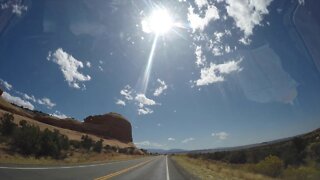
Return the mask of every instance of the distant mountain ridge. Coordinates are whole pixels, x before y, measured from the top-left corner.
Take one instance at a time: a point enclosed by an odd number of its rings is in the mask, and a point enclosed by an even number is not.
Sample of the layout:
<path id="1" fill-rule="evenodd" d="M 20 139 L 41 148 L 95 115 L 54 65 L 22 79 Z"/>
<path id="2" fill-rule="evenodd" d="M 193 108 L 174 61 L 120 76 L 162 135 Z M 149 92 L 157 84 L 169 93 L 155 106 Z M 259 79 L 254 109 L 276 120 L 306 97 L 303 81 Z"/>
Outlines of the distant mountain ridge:
<path id="1" fill-rule="evenodd" d="M 311 136 L 314 134 L 320 134 L 320 128 L 314 130 L 313 131 L 298 135 L 290 137 L 283 138 L 265 142 L 239 146 L 229 147 L 224 147 L 208 149 L 191 150 L 177 149 L 171 149 L 167 150 L 163 149 L 146 149 L 151 153 L 167 154 L 192 153 L 190 154 L 197 153 L 211 153 L 225 151 L 232 151 L 243 150 L 252 148 L 256 148 L 260 147 L 267 146 L 284 143 L 288 142 L 292 140 L 297 137 L 301 137 L 302 138 L 306 137 Z"/>

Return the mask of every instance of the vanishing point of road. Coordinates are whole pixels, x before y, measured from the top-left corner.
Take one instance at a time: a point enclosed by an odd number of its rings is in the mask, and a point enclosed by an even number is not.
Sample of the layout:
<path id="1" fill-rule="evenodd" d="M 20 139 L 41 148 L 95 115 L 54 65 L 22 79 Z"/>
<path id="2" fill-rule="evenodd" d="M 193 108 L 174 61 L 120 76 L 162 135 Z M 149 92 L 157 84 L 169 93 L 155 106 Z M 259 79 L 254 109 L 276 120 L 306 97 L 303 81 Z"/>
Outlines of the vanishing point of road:
<path id="1" fill-rule="evenodd" d="M 0 179 L 9 180 L 34 180 L 38 179 L 55 180 L 102 180 L 112 179 L 113 180 L 177 180 L 192 179 L 167 156 L 157 156 L 153 157 L 149 157 L 131 160 L 99 164 L 72 166 L 43 167 L 22 167 L 0 166 Z"/>

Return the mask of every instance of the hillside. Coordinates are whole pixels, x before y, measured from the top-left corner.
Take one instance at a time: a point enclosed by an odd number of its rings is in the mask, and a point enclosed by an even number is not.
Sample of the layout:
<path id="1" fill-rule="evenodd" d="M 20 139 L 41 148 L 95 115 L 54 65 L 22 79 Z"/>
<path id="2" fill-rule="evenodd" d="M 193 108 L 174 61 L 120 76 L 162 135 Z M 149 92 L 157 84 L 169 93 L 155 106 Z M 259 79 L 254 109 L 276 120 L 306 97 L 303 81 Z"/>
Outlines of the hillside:
<path id="1" fill-rule="evenodd" d="M 69 118 L 65 119 L 60 119 L 38 111 L 33 111 L 23 108 L 17 106 L 10 103 L 6 101 L 0 96 L 0 117 L 5 113 L 12 113 L 15 118 L 14 120 L 17 124 L 20 120 L 25 120 L 29 123 L 39 126 L 41 130 L 48 128 L 50 130 L 56 129 L 60 131 L 60 133 L 66 135 L 69 139 L 74 140 L 80 140 L 83 134 L 88 134 L 92 139 L 96 140 L 103 139 L 104 141 L 104 145 L 108 145 L 123 148 L 131 147 L 135 148 L 135 146 L 132 142 L 132 131 L 130 122 L 120 115 L 115 115 L 115 113 L 111 113 L 103 115 L 94 116 L 90 116 L 86 118 L 85 122 L 81 122 L 77 120 Z"/>

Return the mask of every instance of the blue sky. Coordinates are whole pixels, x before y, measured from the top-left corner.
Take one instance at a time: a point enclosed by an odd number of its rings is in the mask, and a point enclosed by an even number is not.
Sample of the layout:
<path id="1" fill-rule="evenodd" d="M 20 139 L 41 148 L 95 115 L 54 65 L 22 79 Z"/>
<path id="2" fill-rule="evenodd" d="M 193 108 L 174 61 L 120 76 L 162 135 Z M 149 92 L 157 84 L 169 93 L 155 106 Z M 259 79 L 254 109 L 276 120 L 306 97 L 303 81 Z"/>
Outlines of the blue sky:
<path id="1" fill-rule="evenodd" d="M 0 16 L 4 19 L 0 24 L 0 83 L 5 92 L 3 96 L 10 101 L 29 108 L 40 110 L 59 117 L 72 117 L 81 120 L 90 115 L 117 112 L 129 119 L 133 127 L 133 140 L 141 148 L 169 148 L 199 149 L 241 145 L 277 139 L 303 133 L 319 127 L 320 103 L 319 55 L 314 50 L 320 42 L 309 37 L 318 34 L 314 29 L 320 28 L 313 5 L 316 1 L 263 0 L 259 1 L 234 0 L 158 1 L 70 1 L 66 2 L 54 1 L 23 1 L 8 0 L 1 2 Z M 309 19 L 306 23 L 303 18 Z M 160 16 L 155 14 L 160 11 Z"/>

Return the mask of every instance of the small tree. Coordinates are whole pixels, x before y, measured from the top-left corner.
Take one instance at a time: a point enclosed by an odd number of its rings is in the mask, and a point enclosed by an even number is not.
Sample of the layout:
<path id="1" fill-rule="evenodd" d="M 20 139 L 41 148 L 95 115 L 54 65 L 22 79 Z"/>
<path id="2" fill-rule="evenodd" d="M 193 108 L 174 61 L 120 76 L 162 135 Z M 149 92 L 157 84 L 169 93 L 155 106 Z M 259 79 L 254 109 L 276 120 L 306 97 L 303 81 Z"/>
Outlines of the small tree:
<path id="1" fill-rule="evenodd" d="M 87 135 L 82 135 L 81 140 L 81 145 L 84 149 L 89 150 L 90 150 L 93 144 L 93 140 Z"/>
<path id="2" fill-rule="evenodd" d="M 99 154 L 102 150 L 103 146 L 103 139 L 101 139 L 95 143 L 93 149 L 95 152 L 99 152 Z"/>
<path id="3" fill-rule="evenodd" d="M 14 118 L 12 114 L 7 113 L 3 115 L 4 116 L 0 118 L 0 130 L 2 134 L 2 135 L 7 136 L 12 135 L 13 132 L 17 125 L 13 122 Z"/>

